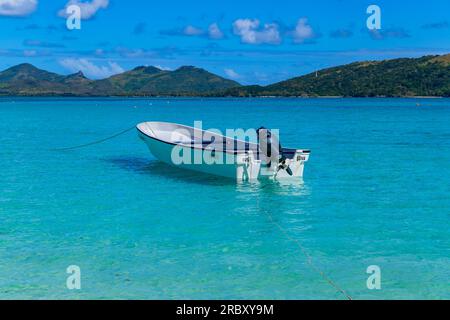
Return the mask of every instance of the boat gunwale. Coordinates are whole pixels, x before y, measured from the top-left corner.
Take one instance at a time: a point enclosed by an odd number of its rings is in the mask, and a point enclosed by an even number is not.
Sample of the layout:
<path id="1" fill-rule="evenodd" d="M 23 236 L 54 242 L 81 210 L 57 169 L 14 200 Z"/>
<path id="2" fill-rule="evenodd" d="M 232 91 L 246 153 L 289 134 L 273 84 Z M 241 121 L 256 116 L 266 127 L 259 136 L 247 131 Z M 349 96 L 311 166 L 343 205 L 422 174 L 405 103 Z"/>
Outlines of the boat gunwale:
<path id="1" fill-rule="evenodd" d="M 192 144 L 188 145 L 188 144 L 175 143 L 164 140 L 158 139 L 160 138 L 153 137 L 144 132 L 137 127 L 136 127 L 139 132 L 147 137 L 160 142 L 171 145 L 176 146 L 186 147 L 186 148 L 202 150 L 207 151 L 211 151 L 213 150 L 206 148 L 208 147 L 199 147 L 195 145 L 197 144 Z M 223 150 L 217 150 L 216 152 L 226 153 L 235 155 L 242 154 L 246 154 L 250 152 L 252 150 L 241 150 L 237 151 L 235 150 L 231 151 Z"/>
<path id="2" fill-rule="evenodd" d="M 195 149 L 210 151 L 213 151 L 205 147 L 199 147 L 198 144 L 189 144 L 191 145 L 180 143 L 176 143 L 154 137 L 142 131 L 139 127 L 139 125 L 147 123 L 159 123 L 174 124 L 186 128 L 197 130 L 200 129 L 188 126 L 179 124 L 166 122 L 158 122 L 152 121 L 150 122 L 146 122 L 140 123 L 136 125 L 136 129 L 142 134 L 151 139 L 168 144 L 175 146 L 180 146 Z M 225 153 L 236 155 L 241 154 L 247 154 L 251 151 L 253 154 L 254 150 L 237 150 L 229 151 L 226 149 L 224 150 L 219 150 L 215 151 Z M 221 135 L 225 140 L 230 140 L 237 141 L 242 143 L 246 143 L 258 146 L 257 144 L 251 142 L 247 142 L 242 140 L 234 139 Z M 296 149 L 292 149 L 298 152 L 300 152 L 305 154 L 309 154 L 311 150 Z M 199 130 L 203 132 L 208 132 L 217 135 L 219 134 L 206 130 Z"/>

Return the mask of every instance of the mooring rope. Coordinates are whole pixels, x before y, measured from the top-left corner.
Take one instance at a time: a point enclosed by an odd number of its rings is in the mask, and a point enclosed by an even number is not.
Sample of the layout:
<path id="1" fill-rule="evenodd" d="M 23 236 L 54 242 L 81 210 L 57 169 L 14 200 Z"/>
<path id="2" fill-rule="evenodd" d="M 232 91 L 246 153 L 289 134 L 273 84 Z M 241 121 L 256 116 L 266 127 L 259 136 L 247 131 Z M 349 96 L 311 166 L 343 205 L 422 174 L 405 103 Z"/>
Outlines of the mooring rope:
<path id="1" fill-rule="evenodd" d="M 320 269 L 314 264 L 311 256 L 298 240 L 289 235 L 286 229 L 284 229 L 279 223 L 275 222 L 271 214 L 265 211 L 266 214 L 270 220 L 272 224 L 273 224 L 285 235 L 287 239 L 293 242 L 298 246 L 300 250 L 304 255 L 309 266 L 317 273 L 329 284 L 342 294 L 345 298 L 349 300 L 353 300 L 351 296 L 343 289 L 339 286 L 332 280 Z"/>
<path id="2" fill-rule="evenodd" d="M 109 137 L 98 140 L 84 144 L 70 147 L 59 148 L 51 149 L 51 151 L 63 151 L 77 149 L 86 147 L 94 145 L 99 144 L 117 137 L 130 131 L 136 128 L 133 125 L 132 127 L 110 136 Z"/>

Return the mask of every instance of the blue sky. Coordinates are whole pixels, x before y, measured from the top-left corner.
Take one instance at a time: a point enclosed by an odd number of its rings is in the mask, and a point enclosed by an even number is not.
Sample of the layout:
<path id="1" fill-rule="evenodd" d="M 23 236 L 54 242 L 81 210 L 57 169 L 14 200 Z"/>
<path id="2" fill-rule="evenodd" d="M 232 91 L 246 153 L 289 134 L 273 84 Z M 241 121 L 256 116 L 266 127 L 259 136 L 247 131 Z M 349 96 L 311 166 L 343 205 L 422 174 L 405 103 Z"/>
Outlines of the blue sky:
<path id="1" fill-rule="evenodd" d="M 73 0 L 0 0 L 0 70 L 19 63 L 28 62 L 50 71 L 67 74 L 81 70 L 90 78 L 101 78 L 142 65 L 152 65 L 173 70 L 183 65 L 194 65 L 245 84 L 266 84 L 311 72 L 326 67 L 362 60 L 420 56 L 428 54 L 450 53 L 450 0 L 411 1 L 373 0 L 332 0 L 234 1 L 195 1 L 93 0 L 89 1 Z M 81 30 L 68 30 L 66 26 L 65 6 L 78 3 L 82 10 Z M 370 32 L 366 26 L 367 14 L 366 9 L 371 3 L 381 7 L 381 30 Z"/>

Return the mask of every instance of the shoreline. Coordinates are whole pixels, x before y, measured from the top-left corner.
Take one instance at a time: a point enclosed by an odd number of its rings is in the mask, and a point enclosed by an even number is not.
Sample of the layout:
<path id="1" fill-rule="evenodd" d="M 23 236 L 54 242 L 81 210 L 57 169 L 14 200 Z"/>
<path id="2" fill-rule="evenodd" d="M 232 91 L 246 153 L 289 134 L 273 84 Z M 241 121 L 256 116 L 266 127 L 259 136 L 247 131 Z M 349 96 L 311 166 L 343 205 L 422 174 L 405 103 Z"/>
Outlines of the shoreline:
<path id="1" fill-rule="evenodd" d="M 350 99 L 450 99 L 450 96 L 392 96 L 394 97 L 386 96 L 375 96 L 371 97 L 351 96 L 210 96 L 212 95 L 204 96 L 199 95 L 197 96 L 170 95 L 152 96 L 142 96 L 138 95 L 134 96 L 113 96 L 91 95 L 87 96 L 81 95 L 0 95 L 0 99 L 17 98 L 59 98 L 63 99 L 66 98 L 70 99 L 75 98 L 94 98 L 101 99 L 99 98 L 130 99 L 205 99 L 276 99 Z"/>

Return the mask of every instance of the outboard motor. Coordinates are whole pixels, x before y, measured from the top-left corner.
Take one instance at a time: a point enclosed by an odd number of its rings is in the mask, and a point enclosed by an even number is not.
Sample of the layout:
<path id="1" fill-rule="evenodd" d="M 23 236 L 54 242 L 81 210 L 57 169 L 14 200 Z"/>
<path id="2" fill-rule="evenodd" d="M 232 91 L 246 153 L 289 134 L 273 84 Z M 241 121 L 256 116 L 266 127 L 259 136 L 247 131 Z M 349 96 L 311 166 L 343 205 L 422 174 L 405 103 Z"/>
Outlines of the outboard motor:
<path id="1" fill-rule="evenodd" d="M 283 154 L 283 149 L 280 143 L 278 136 L 272 133 L 270 130 L 263 127 L 256 130 L 257 136 L 259 157 L 264 164 L 268 167 L 273 167 L 274 172 L 277 172 L 282 169 L 286 170 L 289 175 L 292 175 L 292 171 L 289 166 L 286 162 L 286 158 Z"/>

